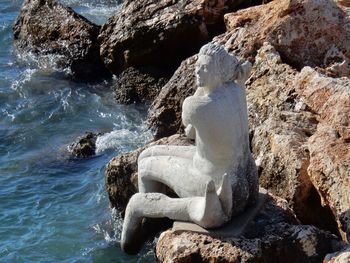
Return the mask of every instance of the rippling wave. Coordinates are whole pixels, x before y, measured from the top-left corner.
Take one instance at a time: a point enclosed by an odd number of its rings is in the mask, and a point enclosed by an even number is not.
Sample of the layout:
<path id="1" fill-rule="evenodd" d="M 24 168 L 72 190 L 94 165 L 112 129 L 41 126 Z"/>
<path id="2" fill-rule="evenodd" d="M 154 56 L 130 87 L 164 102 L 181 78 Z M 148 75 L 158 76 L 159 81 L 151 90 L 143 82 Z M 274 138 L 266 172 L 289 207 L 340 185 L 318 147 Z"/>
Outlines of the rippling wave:
<path id="1" fill-rule="evenodd" d="M 151 135 L 144 125 L 146 107 L 135 105 L 120 105 L 115 102 L 112 88 L 114 80 L 107 81 L 92 85 L 72 82 L 64 75 L 68 73 L 55 67 L 55 58 L 51 56 L 37 57 L 30 54 L 17 56 L 12 49 L 12 26 L 22 3 L 18 0 L 1 0 L 0 5 L 0 167 L 0 198 L 1 202 L 0 219 L 0 262 L 153 262 L 154 255 L 150 244 L 137 256 L 128 256 L 120 251 L 119 244 L 122 219 L 118 212 L 109 208 L 108 198 L 104 189 L 104 170 L 107 163 L 113 156 L 132 150 L 151 139 Z M 97 23 L 102 24 L 110 14 L 118 10 L 118 1 L 60 0 Z M 87 159 L 72 158 L 66 147 L 87 131 L 102 132 L 102 136 L 97 139 L 97 155 Z"/>

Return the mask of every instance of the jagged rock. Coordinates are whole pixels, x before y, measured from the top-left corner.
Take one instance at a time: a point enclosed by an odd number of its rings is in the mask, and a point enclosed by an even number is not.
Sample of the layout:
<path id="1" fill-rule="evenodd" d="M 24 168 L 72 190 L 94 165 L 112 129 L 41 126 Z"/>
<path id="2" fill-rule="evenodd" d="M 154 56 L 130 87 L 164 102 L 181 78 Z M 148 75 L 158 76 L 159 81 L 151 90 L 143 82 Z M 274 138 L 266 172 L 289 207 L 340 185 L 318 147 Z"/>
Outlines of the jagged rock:
<path id="1" fill-rule="evenodd" d="M 130 198 L 133 194 L 137 192 L 137 160 L 139 155 L 144 149 L 153 145 L 163 145 L 167 144 L 172 145 L 190 145 L 191 142 L 183 135 L 175 135 L 170 137 L 164 138 L 137 149 L 131 152 L 119 155 L 115 157 L 109 162 L 105 171 L 105 179 L 106 189 L 108 193 L 109 199 L 112 207 L 116 207 L 121 210 L 124 210 Z"/>
<path id="2" fill-rule="evenodd" d="M 338 79 L 327 77 L 306 66 L 301 72 L 296 79 L 297 90 L 304 101 L 313 112 L 317 113 L 319 123 L 316 132 L 308 139 L 308 146 L 310 153 L 310 164 L 308 168 L 308 172 L 312 182 L 322 198 L 322 205 L 330 207 L 337 221 L 344 238 L 347 231 L 349 236 L 350 222 L 349 218 L 350 204 L 350 197 L 349 193 L 350 185 L 350 81 L 347 77 Z"/>
<path id="3" fill-rule="evenodd" d="M 182 131 L 181 120 L 182 104 L 185 98 L 193 94 L 196 89 L 196 81 L 194 71 L 197 56 L 193 56 L 181 63 L 181 64 L 167 84 L 163 88 L 152 104 L 149 111 L 148 122 L 152 128 L 155 138 L 162 138 Z"/>
<path id="4" fill-rule="evenodd" d="M 348 142 L 350 139 L 350 78 L 333 78 L 327 77 L 309 67 L 305 67 L 298 76 L 296 81 L 297 91 L 300 94 L 304 101 L 313 112 L 317 113 L 319 117 L 319 121 L 334 128 L 338 134 L 337 136 L 341 138 L 344 142 Z"/>
<path id="5" fill-rule="evenodd" d="M 244 57 L 253 59 L 257 50 L 267 41 L 272 44 L 281 55 L 283 61 L 299 69 L 305 66 L 328 68 L 337 64 L 340 68 L 345 67 L 349 68 L 348 62 L 350 61 L 350 45 L 348 44 L 350 40 L 350 10 L 342 5 L 337 5 L 336 1 L 322 0 L 282 0 L 272 2 L 262 6 L 254 7 L 225 15 L 225 20 L 227 29 L 230 33 L 232 50 L 233 49 Z M 342 72 L 350 72 L 342 69 L 338 73 L 336 69 L 334 75 L 342 75 Z M 340 65 L 344 62 L 343 66 Z"/>
<path id="6" fill-rule="evenodd" d="M 89 157 L 95 155 L 96 145 L 96 143 L 97 137 L 102 134 L 100 133 L 97 134 L 92 132 L 87 132 L 87 133 L 79 138 L 77 142 L 70 145 L 69 149 L 75 157 L 84 158 Z"/>
<path id="7" fill-rule="evenodd" d="M 80 15 L 76 13 L 70 8 L 62 5 L 53 0 L 25 0 L 22 7 L 20 15 L 18 16 L 14 26 L 14 45 L 19 52 L 30 53 L 36 54 L 39 58 L 48 55 L 55 55 L 56 66 L 63 68 L 69 67 L 75 78 L 82 80 L 93 80 L 108 76 L 108 72 L 103 64 L 99 54 L 99 44 L 97 40 L 100 27 L 90 22 Z"/>
<path id="8" fill-rule="evenodd" d="M 115 90 L 116 98 L 118 102 L 128 104 L 133 103 L 144 102 L 148 102 L 153 101 L 167 81 L 167 79 L 136 68 L 129 67 L 120 74 L 118 78 L 117 82 L 115 86 Z"/>
<path id="9" fill-rule="evenodd" d="M 270 44 L 265 43 L 256 56 L 251 76 L 247 83 L 247 100 L 251 134 L 251 146 L 260 174 L 260 184 L 275 194 L 288 200 L 298 217 L 303 223 L 316 225 L 337 232 L 331 213 L 328 209 L 321 206 L 320 198 L 309 178 L 307 171 L 310 160 L 308 149 L 306 145 L 309 137 L 316 131 L 317 120 L 314 114 L 305 110 L 306 106 L 295 91 L 295 79 L 298 72 L 283 62 L 280 55 Z"/>
<path id="10" fill-rule="evenodd" d="M 186 232 L 176 233 L 170 230 L 162 233 L 158 241 L 156 249 L 156 255 L 159 262 L 169 263 L 192 262 L 321 262 L 325 255 L 338 249 L 340 245 L 339 239 L 330 233 L 319 229 L 309 225 L 298 225 L 294 217 L 285 200 L 269 195 L 268 199 L 260 213 L 256 217 L 250 224 L 249 231 L 244 237 L 230 238 L 225 239 L 213 238 L 207 235 L 190 232 Z"/>
<path id="11" fill-rule="evenodd" d="M 103 25 L 99 38 L 101 45 L 101 53 L 105 64 L 112 72 L 117 73 L 130 66 L 138 67 L 146 65 L 154 66 L 173 72 L 182 60 L 196 53 L 203 44 L 209 41 L 211 37 L 225 31 L 225 27 L 223 19 L 224 14 L 238 8 L 242 5 L 254 4 L 262 1 L 224 0 L 215 1 L 201 0 L 135 0 L 125 0 L 120 10 Z"/>

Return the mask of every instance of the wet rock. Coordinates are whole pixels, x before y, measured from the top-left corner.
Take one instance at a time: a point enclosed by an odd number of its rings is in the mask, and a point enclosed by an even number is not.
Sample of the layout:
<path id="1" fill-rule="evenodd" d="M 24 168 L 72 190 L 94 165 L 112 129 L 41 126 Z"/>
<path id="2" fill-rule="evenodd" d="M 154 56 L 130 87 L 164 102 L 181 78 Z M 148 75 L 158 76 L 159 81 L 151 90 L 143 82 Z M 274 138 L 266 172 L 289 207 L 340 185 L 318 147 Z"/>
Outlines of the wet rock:
<path id="1" fill-rule="evenodd" d="M 217 1 L 199 0 L 194 1 L 184 0 L 163 0 L 159 1 L 153 0 L 125 0 L 120 10 L 103 25 L 99 38 L 101 45 L 101 54 L 108 69 L 115 73 L 118 73 L 130 66 L 138 68 L 145 65 L 149 65 L 173 72 L 178 66 L 182 60 L 196 53 L 203 44 L 209 41 L 211 37 L 225 31 L 225 27 L 223 19 L 224 14 L 238 8 L 243 4 L 247 5 L 262 1 L 241 1 L 231 0 L 227 1 L 221 0 Z"/>
<path id="2" fill-rule="evenodd" d="M 285 200 L 269 195 L 268 200 L 262 210 L 250 225 L 251 230 L 242 237 L 222 239 L 217 238 L 213 238 L 207 235 L 189 232 L 175 233 L 170 230 L 162 233 L 158 241 L 156 249 L 157 259 L 161 262 L 267 262 L 321 262 L 324 256 L 328 253 L 337 249 L 340 245 L 339 239 L 330 233 L 319 229 L 309 225 L 298 225 L 294 217 Z"/>
<path id="3" fill-rule="evenodd" d="M 100 79 L 109 75 L 100 58 L 99 49 L 99 45 L 97 38 L 99 33 L 100 27 L 90 22 L 80 15 L 76 13 L 70 8 L 64 6 L 53 0 L 25 0 L 22 7 L 21 12 L 17 19 L 13 28 L 14 34 L 14 45 L 18 52 L 27 54 L 32 53 L 41 58 L 53 55 L 54 65 L 60 68 L 69 68 L 75 78 L 83 81 Z"/>
<path id="4" fill-rule="evenodd" d="M 148 73 L 150 72 L 130 67 L 121 73 L 118 77 L 117 82 L 115 86 L 115 90 L 116 98 L 118 102 L 126 104 L 144 102 L 148 102 L 153 101 L 167 81 L 167 79 L 156 74 Z"/>
<path id="5" fill-rule="evenodd" d="M 254 59 L 256 51 L 267 41 L 272 44 L 281 55 L 283 61 L 299 69 L 305 66 L 328 68 L 334 64 L 340 64 L 344 62 L 348 68 L 350 46 L 348 45 L 350 38 L 350 10 L 342 5 L 337 5 L 336 1 L 321 0 L 296 0 L 294 1 L 284 0 L 272 2 L 262 6 L 254 7 L 225 15 L 225 19 L 227 30 L 231 32 L 231 48 L 246 58 Z M 333 50 L 337 50 L 338 55 L 332 59 Z M 337 74 L 341 75 L 341 72 L 334 72 Z"/>
<path id="6" fill-rule="evenodd" d="M 191 142 L 183 135 L 175 135 L 150 143 L 143 147 L 137 149 L 131 152 L 119 155 L 115 157 L 109 162 L 105 171 L 105 179 L 106 189 L 108 193 L 109 199 L 112 207 L 116 207 L 121 210 L 124 210 L 130 198 L 133 194 L 137 192 L 137 160 L 139 155 L 144 149 L 153 145 L 161 145 L 165 144 L 174 145 L 190 145 Z"/>
<path id="7" fill-rule="evenodd" d="M 192 56 L 183 62 L 166 85 L 162 89 L 158 96 L 154 100 L 149 110 L 148 122 L 152 129 L 156 139 L 168 136 L 183 131 L 182 123 L 181 120 L 182 104 L 185 98 L 193 94 L 196 89 L 196 81 L 194 72 L 197 56 Z"/>
<path id="8" fill-rule="evenodd" d="M 96 146 L 96 142 L 97 138 L 102 133 L 97 134 L 92 132 L 87 132 L 87 133 L 79 138 L 77 142 L 70 145 L 69 148 L 72 153 L 75 157 L 84 158 L 89 157 L 95 155 Z"/>

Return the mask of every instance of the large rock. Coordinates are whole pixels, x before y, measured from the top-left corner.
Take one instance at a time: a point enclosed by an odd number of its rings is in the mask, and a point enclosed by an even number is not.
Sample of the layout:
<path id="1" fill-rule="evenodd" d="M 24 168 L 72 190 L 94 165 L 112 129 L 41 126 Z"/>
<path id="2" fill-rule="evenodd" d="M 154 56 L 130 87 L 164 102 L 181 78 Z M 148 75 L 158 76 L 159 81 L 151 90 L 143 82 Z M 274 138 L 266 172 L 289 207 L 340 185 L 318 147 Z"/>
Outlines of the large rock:
<path id="1" fill-rule="evenodd" d="M 310 152 L 310 163 L 308 170 L 311 180 L 322 198 L 322 205 L 330 207 L 337 221 L 344 238 L 347 231 L 349 239 L 350 221 L 350 197 L 349 193 L 350 185 L 350 78 L 342 78 L 338 79 L 327 77 L 306 66 L 301 72 L 296 80 L 297 91 L 311 110 L 317 114 L 319 122 L 316 132 L 308 139 L 308 148 Z"/>
<path id="2" fill-rule="evenodd" d="M 133 67 L 129 67 L 120 74 L 116 82 L 115 89 L 116 98 L 118 102 L 126 104 L 144 102 L 149 102 L 154 100 L 157 96 L 162 88 L 166 83 L 167 79 L 154 73 L 153 74 L 147 70 L 137 69 Z"/>
<path id="3" fill-rule="evenodd" d="M 144 149 L 153 145 L 163 145 L 167 144 L 172 145 L 189 145 L 192 143 L 183 135 L 174 135 L 148 144 L 131 152 L 119 155 L 115 157 L 109 162 L 105 171 L 105 180 L 106 188 L 109 198 L 112 207 L 116 207 L 121 210 L 124 210 L 130 198 L 133 194 L 137 192 L 137 160 L 139 155 Z"/>
<path id="4" fill-rule="evenodd" d="M 271 2 L 267 4 L 249 8 L 225 15 L 227 32 L 217 37 L 213 41 L 223 44 L 234 54 L 254 62 L 258 50 L 263 46 L 264 42 L 268 42 L 281 54 L 279 59 L 290 66 L 287 75 L 293 73 L 285 84 L 292 83 L 292 78 L 297 72 L 294 68 L 300 69 L 306 65 L 322 67 L 326 73 L 335 76 L 350 76 L 350 48 L 348 44 L 350 36 L 350 24 L 348 16 L 350 10 L 342 5 L 336 5 L 334 1 L 298 0 L 293 1 L 285 0 Z M 158 138 L 181 131 L 181 123 L 180 119 L 182 96 L 192 95 L 195 89 L 194 72 L 193 74 L 195 59 L 188 59 L 175 73 L 171 80 L 154 102 L 150 110 L 149 121 Z M 291 101 L 297 102 L 296 95 L 291 94 Z M 175 105 L 174 109 L 167 107 L 167 103 Z M 267 109 L 272 108 L 268 105 L 263 108 L 267 114 Z M 277 75 L 274 80 L 276 84 L 279 80 Z M 269 92 L 263 92 L 260 96 L 265 96 Z M 284 85 L 280 85 L 280 90 L 284 89 Z M 284 72 L 281 66 L 279 71 Z M 270 94 L 270 99 L 275 98 Z"/>
<path id="5" fill-rule="evenodd" d="M 103 25 L 99 38 L 101 42 L 101 54 L 104 60 L 105 65 L 114 73 L 119 72 L 128 67 L 132 66 L 137 68 L 146 65 L 153 66 L 173 72 L 182 60 L 196 53 L 203 44 L 209 41 L 211 37 L 225 31 L 225 27 L 223 16 L 226 13 L 241 7 L 251 5 L 262 2 L 263 1 L 223 0 L 216 1 L 200 0 L 125 0 L 120 10 Z"/>
<path id="6" fill-rule="evenodd" d="M 20 15 L 18 16 L 14 26 L 14 45 L 19 52 L 31 53 L 36 54 L 39 58 L 48 55 L 54 55 L 55 65 L 61 68 L 65 68 L 69 67 L 75 78 L 83 80 L 94 80 L 108 75 L 107 71 L 103 64 L 99 54 L 99 45 L 97 38 L 99 33 L 100 27 L 90 22 L 86 19 L 69 8 L 62 5 L 53 0 L 25 0 L 22 7 Z"/>
<path id="7" fill-rule="evenodd" d="M 227 30 L 231 32 L 232 48 L 244 57 L 253 59 L 257 50 L 267 41 L 272 44 L 281 55 L 282 59 L 289 64 L 299 69 L 305 66 L 328 68 L 336 75 L 346 75 L 350 72 L 348 63 L 350 60 L 350 45 L 348 44 L 350 40 L 350 10 L 342 5 L 337 5 L 336 1 L 322 0 L 279 0 L 262 6 L 254 7 L 238 11 L 238 12 L 225 15 L 225 19 Z"/>
<path id="8" fill-rule="evenodd" d="M 209 40 L 208 33 L 202 17 L 197 15 L 197 11 L 198 5 L 196 1 L 168 0 L 155 1 L 153 0 L 128 0 L 123 2 L 121 9 L 103 25 L 99 38 L 101 42 L 101 54 L 104 60 L 105 65 L 113 72 L 118 72 L 130 66 L 139 67 L 139 66 L 150 65 L 167 69 L 176 65 L 180 64 L 181 60 L 189 56 L 198 51 L 199 47 Z"/>
<path id="9" fill-rule="evenodd" d="M 330 212 L 327 207 L 323 208 L 318 194 L 310 180 L 307 171 L 310 162 L 309 152 L 306 146 L 308 139 L 316 130 L 316 115 L 305 110 L 306 106 L 295 91 L 295 79 L 298 72 L 288 65 L 283 63 L 279 54 L 270 44 L 265 43 L 257 54 L 251 76 L 247 83 L 247 100 L 251 134 L 251 146 L 258 168 L 260 176 L 260 184 L 275 194 L 286 199 L 302 222 L 308 224 L 313 224 L 337 232 L 336 227 Z"/>
<path id="10" fill-rule="evenodd" d="M 197 58 L 197 56 L 193 56 L 182 62 L 180 66 L 166 85 L 164 86 L 159 94 L 153 102 L 149 110 L 148 123 L 152 128 L 155 138 L 160 138 L 174 134 L 183 131 L 182 122 L 181 120 L 182 104 L 185 98 L 193 94 L 196 89 L 196 80 L 194 71 Z"/>
<path id="11" fill-rule="evenodd" d="M 298 225 L 294 217 L 285 200 L 269 195 L 268 199 L 260 213 L 256 217 L 250 224 L 249 230 L 244 237 L 221 239 L 217 238 L 213 238 L 207 235 L 188 232 L 179 232 L 167 231 L 161 234 L 156 247 L 156 253 L 158 261 L 167 263 L 198 262 L 321 262 L 325 255 L 338 249 L 341 244 L 336 236 L 309 225 Z"/>

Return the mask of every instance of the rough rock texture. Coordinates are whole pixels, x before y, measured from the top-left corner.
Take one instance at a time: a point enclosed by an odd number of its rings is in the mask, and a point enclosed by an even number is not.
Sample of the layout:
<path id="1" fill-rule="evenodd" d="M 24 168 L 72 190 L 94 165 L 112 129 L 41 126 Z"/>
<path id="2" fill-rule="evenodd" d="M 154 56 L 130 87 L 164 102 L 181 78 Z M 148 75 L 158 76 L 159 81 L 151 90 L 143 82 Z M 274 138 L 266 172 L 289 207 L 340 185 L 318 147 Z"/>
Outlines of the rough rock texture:
<path id="1" fill-rule="evenodd" d="M 238 11 L 238 12 L 225 15 L 225 20 L 228 31 L 231 31 L 232 41 L 231 45 L 233 49 L 244 57 L 253 59 L 257 50 L 262 46 L 263 42 L 267 41 L 271 43 L 281 55 L 282 59 L 300 70 L 304 66 L 316 66 L 324 68 L 333 67 L 335 75 L 345 75 L 349 73 L 350 45 L 348 44 L 350 40 L 350 10 L 342 5 L 337 5 L 336 2 L 327 0 L 282 0 L 272 2 L 263 6 L 254 7 Z M 335 68 L 341 69 L 338 73 Z"/>
<path id="2" fill-rule="evenodd" d="M 56 66 L 63 68 L 69 67 L 75 77 L 84 80 L 90 80 L 108 76 L 107 71 L 100 58 L 99 49 L 99 45 L 97 39 L 100 27 L 92 23 L 69 8 L 62 5 L 53 0 L 25 0 L 23 4 L 21 12 L 16 21 L 14 27 L 14 43 L 17 50 L 21 52 L 37 54 L 39 57 L 47 55 L 55 55 Z"/>
<path id="3" fill-rule="evenodd" d="M 305 110 L 306 106 L 295 91 L 295 79 L 297 72 L 288 65 L 283 63 L 277 51 L 270 44 L 266 44 L 258 51 L 250 78 L 247 82 L 247 98 L 251 135 L 251 147 L 260 173 L 260 184 L 275 194 L 288 200 L 298 217 L 303 223 L 314 224 L 327 229 L 336 230 L 330 212 L 320 206 L 320 199 L 308 176 L 307 171 L 309 163 L 309 152 L 306 145 L 308 139 L 316 130 L 317 119 L 315 115 Z"/>
<path id="4" fill-rule="evenodd" d="M 194 94 L 196 87 L 196 81 L 194 71 L 195 67 L 194 65 L 197 59 L 197 56 L 193 56 L 181 63 L 181 64 L 167 84 L 163 88 L 152 104 L 149 111 L 148 123 L 152 128 L 154 135 L 156 139 L 171 135 L 182 131 L 182 124 L 181 120 L 182 104 L 185 98 Z"/>
<path id="5" fill-rule="evenodd" d="M 169 263 L 190 262 L 321 262 L 324 256 L 331 251 L 334 251 L 340 245 L 338 239 L 333 235 L 329 233 L 308 225 L 297 225 L 292 212 L 289 210 L 285 200 L 269 195 L 269 198 L 261 211 L 250 225 L 250 231 L 244 235 L 246 237 L 223 239 L 213 238 L 207 235 L 188 232 L 176 233 L 171 231 L 167 231 L 161 234 L 156 247 L 157 259 L 161 262 Z"/>
<path id="6" fill-rule="evenodd" d="M 116 98 L 118 102 L 128 104 L 132 103 L 145 102 L 153 101 L 153 100 L 159 93 L 162 87 L 166 84 L 167 80 L 166 78 L 160 77 L 149 73 L 142 70 L 131 67 L 129 67 L 120 74 L 118 78 L 117 82 L 115 86 L 115 90 Z"/>
<path id="7" fill-rule="evenodd" d="M 298 92 L 310 109 L 318 115 L 319 124 L 316 132 L 312 135 L 308 141 L 308 146 L 310 153 L 310 163 L 308 170 L 311 180 L 322 198 L 322 202 L 324 206 L 329 206 L 338 222 L 339 228 L 343 230 L 343 238 L 347 232 L 349 237 L 350 222 L 349 218 L 350 204 L 350 196 L 349 192 L 350 186 L 350 82 L 349 78 L 334 79 L 323 75 L 310 68 L 304 68 L 298 76 L 296 83 L 298 88 Z"/>
<path id="8" fill-rule="evenodd" d="M 319 121 L 334 128 L 338 134 L 337 136 L 341 138 L 345 142 L 349 142 L 350 138 L 350 78 L 333 78 L 327 77 L 308 67 L 305 67 L 298 76 L 296 83 L 298 93 L 301 95 L 304 101 L 312 111 L 317 113 Z"/>
<path id="9" fill-rule="evenodd" d="M 122 210 L 124 210 L 130 198 L 133 194 L 137 192 L 137 160 L 139 155 L 144 149 L 153 145 L 163 145 L 167 144 L 172 145 L 190 145 L 191 142 L 183 135 L 175 135 L 151 143 L 143 147 L 137 149 L 131 152 L 119 155 L 115 157 L 109 162 L 105 171 L 105 179 L 106 187 L 109 197 L 110 202 L 112 207 L 116 207 Z"/>
<path id="10" fill-rule="evenodd" d="M 138 67 L 144 65 L 150 65 L 173 71 L 180 64 L 182 60 L 196 53 L 203 44 L 209 41 L 211 37 L 225 31 L 225 27 L 223 19 L 223 14 L 244 6 L 260 3 L 262 1 L 224 0 L 215 1 L 203 0 L 132 0 L 125 0 L 119 12 L 109 19 L 102 28 L 99 38 L 101 42 L 101 54 L 104 60 L 105 65 L 113 72 L 118 72 L 130 66 Z"/>
<path id="11" fill-rule="evenodd" d="M 133 1 L 129 0 L 123 2 L 121 10 L 113 16 L 103 25 L 99 38 L 101 42 L 101 54 L 104 60 L 105 65 L 113 72 L 118 72 L 130 66 L 138 67 L 144 65 L 149 65 L 167 68 L 180 64 L 181 60 L 191 55 L 197 51 L 202 44 L 209 40 L 207 31 L 202 17 L 198 16 L 196 12 L 197 5 L 191 1 L 168 0 L 156 1 L 152 0 L 140 1 Z"/>
<path id="12" fill-rule="evenodd" d="M 98 134 L 91 132 L 87 132 L 87 133 L 79 138 L 77 142 L 70 145 L 69 149 L 75 157 L 83 158 L 95 155 L 97 137 L 102 134 Z"/>
<path id="13" fill-rule="evenodd" d="M 335 253 L 329 254 L 327 254 L 323 262 L 326 263 L 349 263 L 350 261 L 350 245 L 347 245 L 341 250 Z"/>

